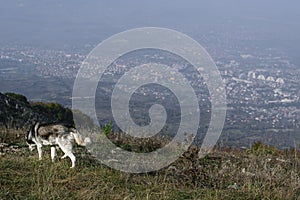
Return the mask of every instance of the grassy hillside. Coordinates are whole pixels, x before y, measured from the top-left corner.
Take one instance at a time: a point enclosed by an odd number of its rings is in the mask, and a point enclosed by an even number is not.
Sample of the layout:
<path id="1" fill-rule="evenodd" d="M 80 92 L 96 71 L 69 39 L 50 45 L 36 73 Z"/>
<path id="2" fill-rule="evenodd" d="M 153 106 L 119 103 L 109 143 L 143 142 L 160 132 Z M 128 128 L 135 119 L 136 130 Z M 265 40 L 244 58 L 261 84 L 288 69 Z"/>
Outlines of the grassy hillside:
<path id="1" fill-rule="evenodd" d="M 251 149 L 244 150 L 218 149 L 201 160 L 197 158 L 198 149 L 193 147 L 173 164 L 157 172 L 145 174 L 128 174 L 111 169 L 101 164 L 88 154 L 85 148 L 79 147 L 74 148 L 77 161 L 75 169 L 69 169 L 71 164 L 69 159 L 58 160 L 53 164 L 50 159 L 50 149 L 46 148 L 43 161 L 38 160 L 37 151 L 29 152 L 23 139 L 25 130 L 17 130 L 1 128 L 0 135 L 2 139 L 0 147 L 0 199 L 119 199 L 296 199 L 300 197 L 300 168 L 299 153 L 293 150 L 283 151 L 258 143 Z M 132 147 L 141 145 L 131 141 Z M 58 157 L 62 156 L 62 152 L 58 150 Z M 111 136 L 112 139 L 117 137 Z"/>

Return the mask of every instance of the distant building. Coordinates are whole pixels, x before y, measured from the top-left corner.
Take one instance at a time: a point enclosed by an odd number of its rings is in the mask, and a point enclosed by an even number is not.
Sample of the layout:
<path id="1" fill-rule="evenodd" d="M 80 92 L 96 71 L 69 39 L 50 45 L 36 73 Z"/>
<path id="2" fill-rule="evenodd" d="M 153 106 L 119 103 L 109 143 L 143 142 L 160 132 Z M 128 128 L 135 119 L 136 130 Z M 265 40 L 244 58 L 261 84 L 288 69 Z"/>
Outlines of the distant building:
<path id="1" fill-rule="evenodd" d="M 275 79 L 271 76 L 269 76 L 266 80 L 271 82 L 275 82 Z"/>
<path id="2" fill-rule="evenodd" d="M 260 75 L 256 78 L 259 80 L 261 80 L 265 81 L 266 79 L 264 75 Z"/>
<path id="3" fill-rule="evenodd" d="M 256 73 L 254 71 L 250 71 L 249 73 L 248 71 L 248 79 L 256 79 Z"/>
<path id="4" fill-rule="evenodd" d="M 282 84 L 286 83 L 285 82 L 282 78 L 277 78 L 276 82 Z"/>

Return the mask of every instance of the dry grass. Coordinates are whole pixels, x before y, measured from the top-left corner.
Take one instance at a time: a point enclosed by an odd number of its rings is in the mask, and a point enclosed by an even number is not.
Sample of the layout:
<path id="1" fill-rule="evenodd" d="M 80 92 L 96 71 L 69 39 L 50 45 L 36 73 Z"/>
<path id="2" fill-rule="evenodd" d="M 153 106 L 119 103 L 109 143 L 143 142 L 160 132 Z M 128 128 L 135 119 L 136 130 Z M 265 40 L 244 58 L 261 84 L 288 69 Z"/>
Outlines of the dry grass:
<path id="1" fill-rule="evenodd" d="M 297 199 L 300 195 L 300 170 L 299 151 L 282 151 L 259 144 L 248 150 L 218 149 L 201 160 L 197 158 L 198 147 L 192 147 L 179 159 L 171 165 L 157 172 L 145 174 L 128 174 L 111 169 L 97 162 L 88 154 L 84 148 L 75 147 L 75 153 L 78 159 L 76 169 L 69 169 L 71 163 L 68 159 L 51 162 L 49 149 L 46 149 L 44 161 L 38 161 L 36 152 L 31 152 L 25 147 L 24 142 L 15 137 L 3 137 L 10 134 L 1 132 L 2 142 L 8 142 L 3 140 L 14 138 L 13 144 L 21 147 L 16 151 L 8 151 L 0 157 L 0 199 L 127 199 Z M 158 145 L 159 141 L 144 141 L 140 144 L 134 141 L 130 141 L 131 150 L 141 150 L 140 145 Z M 121 137 L 110 136 L 113 140 L 117 138 L 122 141 Z M 119 142 L 120 146 L 125 145 L 128 141 Z M 144 147 L 145 151 L 154 147 Z"/>

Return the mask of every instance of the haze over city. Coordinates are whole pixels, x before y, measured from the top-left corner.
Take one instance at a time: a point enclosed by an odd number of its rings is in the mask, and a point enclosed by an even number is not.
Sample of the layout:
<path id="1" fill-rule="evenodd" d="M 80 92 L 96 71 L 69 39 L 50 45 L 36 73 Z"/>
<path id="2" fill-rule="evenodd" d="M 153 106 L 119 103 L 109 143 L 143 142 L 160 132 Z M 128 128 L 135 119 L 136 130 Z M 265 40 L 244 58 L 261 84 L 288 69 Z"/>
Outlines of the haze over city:
<path id="1" fill-rule="evenodd" d="M 23 94 L 33 101 L 54 101 L 70 107 L 73 83 L 82 62 L 90 51 L 98 44 L 114 34 L 134 28 L 147 27 L 160 27 L 173 29 L 188 35 L 204 46 L 215 62 L 226 85 L 227 104 L 228 110 L 223 135 L 223 142 L 236 146 L 246 145 L 258 139 L 283 147 L 290 146 L 295 139 L 300 126 L 298 81 L 300 76 L 299 70 L 300 14 L 297 9 L 300 5 L 298 1 L 247 1 L 181 1 L 177 0 L 170 2 L 129 0 L 131 1 L 83 1 L 77 0 L 57 1 L 1 1 L 0 18 L 1 28 L 0 37 L 1 69 L 0 74 L 2 81 L 0 88 L 0 92 L 14 92 Z M 145 53 L 122 57 L 110 67 L 107 73 L 116 75 L 115 79 L 107 77 L 104 87 L 98 86 L 99 94 L 104 99 L 97 102 L 110 102 L 104 95 L 109 95 L 109 88 L 113 87 L 116 78 L 126 72 L 126 66 L 133 66 L 147 62 L 156 62 L 175 66 L 189 77 L 192 86 L 198 90 L 199 101 L 205 125 L 210 116 L 210 108 L 209 97 L 205 84 L 199 75 L 188 74 L 188 65 L 177 58 L 172 58 L 167 61 L 161 59 L 168 55 L 152 52 Z M 148 88 L 142 88 L 138 93 L 147 98 L 137 97 L 139 105 L 146 104 L 146 99 L 151 95 L 158 99 L 165 98 L 161 92 Z M 98 111 L 105 114 L 98 120 L 106 122 L 112 119 L 109 104 L 104 104 Z M 138 112 L 135 117 L 140 119 L 142 124 L 148 122 L 149 118 Z M 286 141 L 282 141 L 281 132 L 291 134 Z M 201 132 L 205 132 L 205 128 L 200 128 Z M 171 109 L 170 113 L 177 111 Z M 175 123 L 172 119 L 170 123 Z"/>

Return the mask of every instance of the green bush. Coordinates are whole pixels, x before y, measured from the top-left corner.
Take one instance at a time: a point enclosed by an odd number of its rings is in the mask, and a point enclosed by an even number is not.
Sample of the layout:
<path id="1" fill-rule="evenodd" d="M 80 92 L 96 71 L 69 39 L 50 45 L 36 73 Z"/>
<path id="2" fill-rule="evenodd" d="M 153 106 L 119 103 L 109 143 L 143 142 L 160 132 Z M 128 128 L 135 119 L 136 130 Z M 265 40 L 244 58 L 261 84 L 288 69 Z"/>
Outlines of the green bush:
<path id="1" fill-rule="evenodd" d="M 278 150 L 274 147 L 266 145 L 259 141 L 255 143 L 254 143 L 251 148 L 247 150 L 248 155 L 249 154 L 260 155 L 276 155 L 278 154 Z"/>
<path id="2" fill-rule="evenodd" d="M 33 104 L 32 102 L 32 107 L 39 113 L 45 113 L 52 118 L 54 118 L 56 122 L 57 121 L 66 123 L 73 124 L 73 118 L 72 111 L 68 108 L 66 108 L 61 105 L 57 103 L 53 103 L 35 102 Z"/>
<path id="3" fill-rule="evenodd" d="M 16 100 L 21 102 L 25 104 L 29 104 L 28 100 L 27 99 L 24 95 L 12 93 L 5 93 L 5 95 Z"/>
<path id="4" fill-rule="evenodd" d="M 105 126 L 102 127 L 103 134 L 107 137 L 111 134 L 113 126 L 113 124 L 111 120 L 110 123 L 105 125 Z"/>

